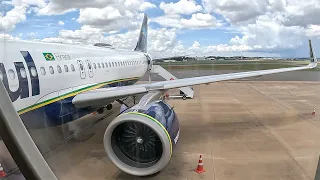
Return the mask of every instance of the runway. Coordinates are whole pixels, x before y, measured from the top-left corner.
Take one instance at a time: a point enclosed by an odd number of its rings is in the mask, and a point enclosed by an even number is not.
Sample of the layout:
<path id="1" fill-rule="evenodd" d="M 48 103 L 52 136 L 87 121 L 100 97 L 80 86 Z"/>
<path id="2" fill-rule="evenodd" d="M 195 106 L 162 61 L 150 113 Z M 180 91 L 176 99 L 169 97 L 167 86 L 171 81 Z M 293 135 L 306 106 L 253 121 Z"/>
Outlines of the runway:
<path id="1" fill-rule="evenodd" d="M 115 104 L 114 109 L 102 115 L 91 115 L 75 122 L 77 124 L 63 126 L 57 129 L 35 130 L 30 132 L 52 169 L 59 179 L 65 180 L 70 179 L 84 180 L 91 179 L 173 179 L 177 180 L 188 179 L 199 179 L 232 180 L 244 179 L 275 180 L 313 180 L 320 151 L 320 110 L 315 116 L 311 115 L 313 108 L 320 109 L 320 83 L 316 82 L 230 81 L 204 85 L 194 86 L 195 98 L 186 100 L 178 99 L 171 99 L 167 100 L 174 108 L 179 118 L 181 127 L 180 137 L 169 165 L 158 174 L 148 177 L 135 177 L 122 172 L 110 162 L 104 150 L 102 141 L 104 132 L 109 123 L 119 112 L 119 105 Z M 200 154 L 203 154 L 203 161 L 206 172 L 200 175 L 194 172 Z M 77 132 L 75 136 L 70 136 L 70 131 Z M 169 94 L 178 94 L 176 89 Z"/>

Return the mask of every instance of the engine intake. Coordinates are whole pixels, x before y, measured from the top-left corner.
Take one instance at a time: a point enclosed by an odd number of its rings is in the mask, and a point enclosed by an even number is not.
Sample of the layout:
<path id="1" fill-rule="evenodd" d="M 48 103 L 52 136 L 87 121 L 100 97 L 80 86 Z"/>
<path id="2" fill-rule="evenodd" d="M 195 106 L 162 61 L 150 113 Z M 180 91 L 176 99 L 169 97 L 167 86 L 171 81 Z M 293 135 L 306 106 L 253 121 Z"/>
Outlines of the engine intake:
<path id="1" fill-rule="evenodd" d="M 110 160 L 120 169 L 125 172 L 133 175 L 142 176 L 150 175 L 156 173 L 164 168 L 169 162 L 171 158 L 173 146 L 176 144 L 179 134 L 179 122 L 172 108 L 163 101 L 157 101 L 143 108 L 138 109 L 134 107 L 116 118 L 111 122 L 105 132 L 104 139 L 104 146 Z"/>

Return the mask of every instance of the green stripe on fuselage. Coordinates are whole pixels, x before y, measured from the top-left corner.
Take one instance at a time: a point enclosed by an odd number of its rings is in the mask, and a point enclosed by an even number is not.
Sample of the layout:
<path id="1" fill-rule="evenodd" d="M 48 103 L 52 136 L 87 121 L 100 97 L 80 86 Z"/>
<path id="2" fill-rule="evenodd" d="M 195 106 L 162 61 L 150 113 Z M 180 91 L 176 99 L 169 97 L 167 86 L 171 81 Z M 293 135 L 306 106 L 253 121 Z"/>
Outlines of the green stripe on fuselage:
<path id="1" fill-rule="evenodd" d="M 122 79 L 110 81 L 88 86 L 62 95 L 55 97 L 50 99 L 33 105 L 20 110 L 18 112 L 19 115 L 23 114 L 32 110 L 34 110 L 44 106 L 58 101 L 70 97 L 77 95 L 77 94 L 91 90 L 97 89 L 103 86 L 113 83 L 132 80 L 137 80 L 138 78 L 139 77 L 135 77 L 133 78 Z"/>

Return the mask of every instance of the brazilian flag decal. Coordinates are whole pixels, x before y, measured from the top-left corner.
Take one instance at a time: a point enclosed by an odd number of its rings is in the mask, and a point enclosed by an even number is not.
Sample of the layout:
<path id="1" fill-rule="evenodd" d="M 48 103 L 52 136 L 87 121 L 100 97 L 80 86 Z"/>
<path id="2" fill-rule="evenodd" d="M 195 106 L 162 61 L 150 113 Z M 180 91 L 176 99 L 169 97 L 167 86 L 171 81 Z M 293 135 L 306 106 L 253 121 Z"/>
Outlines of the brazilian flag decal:
<path id="1" fill-rule="evenodd" d="M 52 53 L 43 53 L 44 56 L 47 61 L 54 61 L 55 59 Z"/>

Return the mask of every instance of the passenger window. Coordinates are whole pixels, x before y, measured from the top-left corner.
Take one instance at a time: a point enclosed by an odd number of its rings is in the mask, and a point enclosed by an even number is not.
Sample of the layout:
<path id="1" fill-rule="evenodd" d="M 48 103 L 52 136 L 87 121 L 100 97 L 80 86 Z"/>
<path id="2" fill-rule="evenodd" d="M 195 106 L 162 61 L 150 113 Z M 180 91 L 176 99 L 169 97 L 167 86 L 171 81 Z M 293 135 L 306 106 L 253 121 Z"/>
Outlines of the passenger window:
<path id="1" fill-rule="evenodd" d="M 94 69 L 96 69 L 97 68 L 95 63 L 93 63 Z"/>
<path id="2" fill-rule="evenodd" d="M 114 67 L 114 62 L 112 62 L 112 67 Z"/>
<path id="3" fill-rule="evenodd" d="M 71 69 L 74 73 L 75 69 L 75 68 L 73 64 L 71 64 Z"/>
<path id="4" fill-rule="evenodd" d="M 34 78 L 35 77 L 37 76 L 37 71 L 35 67 L 32 67 L 30 68 L 31 74 Z"/>
<path id="5" fill-rule="evenodd" d="M 57 69 L 58 73 L 61 73 L 62 71 L 61 67 L 58 65 L 57 64 Z"/>
<path id="6" fill-rule="evenodd" d="M 118 62 L 118 66 L 120 67 L 120 62 Z"/>
<path id="7" fill-rule="evenodd" d="M 69 72 L 68 66 L 66 65 L 64 65 L 65 72 Z"/>
<path id="8" fill-rule="evenodd" d="M 102 64 L 102 68 L 104 68 L 104 63 L 100 63 Z"/>
<path id="9" fill-rule="evenodd" d="M 91 63 L 88 63 L 88 67 L 91 71 L 92 68 Z"/>
<path id="10" fill-rule="evenodd" d="M 41 66 L 40 71 L 42 75 L 46 75 L 46 72 L 44 67 L 42 67 Z"/>
<path id="11" fill-rule="evenodd" d="M 111 67 L 111 63 L 109 61 L 109 67 Z"/>
<path id="12" fill-rule="evenodd" d="M 54 68 L 51 66 L 49 66 L 49 72 L 52 74 L 54 74 Z"/>
<path id="13" fill-rule="evenodd" d="M 15 74 L 13 70 L 11 68 L 8 72 L 9 77 L 11 80 L 15 79 Z"/>
<path id="14" fill-rule="evenodd" d="M 83 65 L 81 63 L 80 66 L 81 71 L 85 70 L 84 69 Z"/>
<path id="15" fill-rule="evenodd" d="M 21 67 L 20 72 L 22 78 L 26 78 L 27 77 L 26 72 L 26 71 L 23 67 L 22 69 Z"/>
<path id="16" fill-rule="evenodd" d="M 108 64 L 106 62 L 105 64 L 106 68 L 108 68 Z"/>
<path id="17" fill-rule="evenodd" d="M 117 67 L 117 62 L 115 62 L 115 67 Z"/>
<path id="18" fill-rule="evenodd" d="M 99 70 L 101 67 L 99 62 L 98 65 Z"/>

